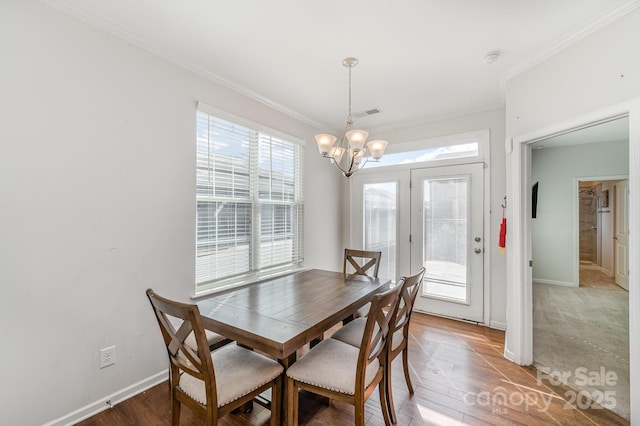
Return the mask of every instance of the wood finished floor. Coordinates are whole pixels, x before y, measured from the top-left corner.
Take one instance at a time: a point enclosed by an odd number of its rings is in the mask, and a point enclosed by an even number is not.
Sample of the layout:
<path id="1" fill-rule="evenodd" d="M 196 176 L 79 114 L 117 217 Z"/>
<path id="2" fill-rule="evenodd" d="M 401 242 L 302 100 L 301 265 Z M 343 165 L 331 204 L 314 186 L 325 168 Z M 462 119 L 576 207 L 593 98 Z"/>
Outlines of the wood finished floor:
<path id="1" fill-rule="evenodd" d="M 395 359 L 392 372 L 395 403 L 399 426 L 432 425 L 629 425 L 627 421 L 604 409 L 592 408 L 581 410 L 567 406 L 564 396 L 568 388 L 560 386 L 553 386 L 546 380 L 538 380 L 534 367 L 521 367 L 503 358 L 504 332 L 446 319 L 415 313 L 412 320 L 409 359 L 415 394 L 409 396 L 402 372 L 401 358 Z M 170 403 L 167 384 L 163 383 L 80 423 L 81 426 L 170 425 Z M 337 426 L 353 424 L 353 407 L 333 401 L 328 405 L 312 395 L 300 395 L 300 425 L 328 425 Z M 231 414 L 222 419 L 220 425 L 268 425 L 270 412 L 255 403 L 252 413 Z M 377 392 L 366 403 L 366 424 L 374 426 L 384 425 Z M 187 408 L 182 408 L 181 425 L 188 426 L 203 425 Z"/>
<path id="2" fill-rule="evenodd" d="M 579 286 L 582 287 L 596 288 L 625 291 L 624 289 L 616 284 L 613 277 L 611 277 L 599 269 L 595 269 L 592 267 L 583 266 L 581 265 L 579 269 Z"/>

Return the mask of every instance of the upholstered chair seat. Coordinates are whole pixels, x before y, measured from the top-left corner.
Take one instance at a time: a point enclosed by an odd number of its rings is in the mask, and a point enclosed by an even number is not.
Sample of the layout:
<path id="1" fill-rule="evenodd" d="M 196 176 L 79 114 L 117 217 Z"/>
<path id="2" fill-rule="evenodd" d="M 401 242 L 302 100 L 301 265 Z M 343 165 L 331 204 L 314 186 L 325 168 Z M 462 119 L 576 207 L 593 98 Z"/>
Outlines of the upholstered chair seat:
<path id="1" fill-rule="evenodd" d="M 351 395 L 355 395 L 356 373 L 358 365 L 359 348 L 333 339 L 328 339 L 321 342 L 287 370 L 287 376 L 301 382 L 327 389 L 333 391 Z M 367 366 L 365 377 L 365 387 L 369 386 L 374 379 L 380 367 L 380 361 L 376 360 Z"/>
<path id="2" fill-rule="evenodd" d="M 212 361 L 216 373 L 217 403 L 219 408 L 248 394 L 279 376 L 283 371 L 283 367 L 278 363 L 256 353 L 236 345 L 228 345 L 210 353 Z M 182 374 L 178 385 L 189 397 L 202 404 L 206 404 L 206 389 L 203 381 L 187 374 Z"/>
<path id="3" fill-rule="evenodd" d="M 231 340 L 222 335 L 209 330 L 205 330 L 205 335 L 209 346 L 211 350 L 217 349 L 227 343 L 231 343 Z M 195 350 L 197 349 L 197 345 L 195 337 L 192 332 L 185 340 L 185 344 Z"/>
<path id="4" fill-rule="evenodd" d="M 331 339 L 341 341 L 355 347 L 360 345 L 366 322 L 366 318 L 357 318 L 339 329 L 331 335 Z M 396 330 L 392 337 L 391 346 L 392 350 L 397 349 L 402 344 L 403 338 L 402 330 Z"/>

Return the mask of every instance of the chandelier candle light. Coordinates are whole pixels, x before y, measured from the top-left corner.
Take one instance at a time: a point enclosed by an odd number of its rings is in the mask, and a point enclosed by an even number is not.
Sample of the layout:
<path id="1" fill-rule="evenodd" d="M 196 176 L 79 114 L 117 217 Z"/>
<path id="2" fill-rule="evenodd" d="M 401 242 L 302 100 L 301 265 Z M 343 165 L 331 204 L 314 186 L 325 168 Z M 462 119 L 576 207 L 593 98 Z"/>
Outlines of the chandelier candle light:
<path id="1" fill-rule="evenodd" d="M 369 161 L 379 161 L 381 158 L 389 142 L 382 140 L 374 140 L 366 143 L 369 151 L 369 155 L 366 154 L 367 150 L 364 146 L 368 135 L 367 131 L 353 128 L 353 121 L 351 109 L 351 69 L 358 64 L 357 58 L 350 57 L 343 60 L 343 65 L 349 69 L 349 80 L 348 115 L 345 129 L 340 138 L 330 134 L 319 134 L 315 136 L 319 151 L 322 156 L 329 159 L 347 178 L 359 170 Z"/>

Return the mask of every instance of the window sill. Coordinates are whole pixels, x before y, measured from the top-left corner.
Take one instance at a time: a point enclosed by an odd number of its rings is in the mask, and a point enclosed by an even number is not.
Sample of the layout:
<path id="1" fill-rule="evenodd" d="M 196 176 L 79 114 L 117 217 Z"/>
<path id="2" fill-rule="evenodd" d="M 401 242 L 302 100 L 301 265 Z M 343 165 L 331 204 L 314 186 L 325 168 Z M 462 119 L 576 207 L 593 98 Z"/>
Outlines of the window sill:
<path id="1" fill-rule="evenodd" d="M 263 282 L 269 280 L 289 275 L 306 270 L 311 268 L 299 267 L 293 267 L 293 268 L 285 270 L 276 271 L 272 273 L 248 278 L 242 281 L 236 282 L 210 289 L 199 291 L 191 295 L 191 299 L 195 300 L 214 295 L 222 294 L 244 287 Z"/>

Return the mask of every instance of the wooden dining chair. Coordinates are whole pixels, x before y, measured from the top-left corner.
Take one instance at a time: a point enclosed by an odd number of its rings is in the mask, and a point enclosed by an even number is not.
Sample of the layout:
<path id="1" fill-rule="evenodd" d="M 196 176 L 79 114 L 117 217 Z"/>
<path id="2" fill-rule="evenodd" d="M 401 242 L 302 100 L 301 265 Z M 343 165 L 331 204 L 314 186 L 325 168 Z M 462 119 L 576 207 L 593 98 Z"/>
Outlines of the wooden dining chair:
<path id="1" fill-rule="evenodd" d="M 343 273 L 346 274 L 349 267 L 353 268 L 352 274 L 373 276 L 374 277 L 378 277 L 379 266 L 380 266 L 381 251 L 373 251 L 350 249 L 345 249 L 343 267 Z"/>
<path id="2" fill-rule="evenodd" d="M 387 401 L 389 405 L 389 411 L 393 424 L 397 423 L 393 401 L 391 377 L 391 363 L 398 355 L 402 354 L 404 375 L 410 394 L 414 395 L 414 390 L 410 379 L 408 357 L 409 327 L 415 300 L 421 283 L 425 273 L 425 268 L 423 267 L 414 275 L 401 278 L 397 285 L 401 287 L 396 314 L 391 323 L 390 339 L 388 350 L 385 385 L 387 393 Z M 335 332 L 331 337 L 332 338 L 357 347 L 360 343 L 360 338 L 364 332 L 365 322 L 363 318 L 358 318 Z"/>
<path id="3" fill-rule="evenodd" d="M 361 339 L 359 348 L 334 339 L 326 339 L 313 348 L 287 369 L 287 425 L 298 425 L 298 391 L 301 389 L 353 405 L 355 413 L 355 426 L 364 426 L 364 404 L 378 386 L 381 406 L 386 425 L 391 424 L 384 382 L 388 339 L 390 335 L 390 323 L 395 315 L 400 287 L 395 287 L 373 297 L 371 307 Z"/>
<path id="4" fill-rule="evenodd" d="M 170 389 L 172 404 L 172 426 L 179 426 L 181 405 L 185 405 L 209 425 L 216 425 L 221 417 L 251 401 L 255 397 L 270 388 L 272 397 L 271 412 L 271 426 L 280 424 L 282 375 L 283 367 L 277 362 L 238 345 L 227 345 L 211 353 L 197 305 L 187 304 L 167 299 L 156 294 L 151 288 L 146 293 L 152 306 L 165 343 L 170 362 Z M 186 341 L 189 335 L 194 335 L 196 346 L 194 350 Z M 178 328 L 174 324 L 175 318 L 182 321 Z"/>
<path id="5" fill-rule="evenodd" d="M 382 252 L 380 251 L 373 251 L 350 249 L 345 249 L 343 267 L 343 274 L 346 274 L 348 270 L 357 275 L 363 275 L 367 276 L 378 277 L 378 274 Z M 366 316 L 370 308 L 370 304 L 368 303 L 357 310 L 354 314 L 349 316 L 343 320 L 343 325 L 358 317 Z"/>
<path id="6" fill-rule="evenodd" d="M 389 406 L 389 410 L 393 423 L 397 422 L 393 401 L 391 375 L 391 362 L 402 353 L 402 360 L 405 379 L 410 394 L 413 395 L 414 391 L 409 373 L 408 350 L 410 321 L 412 316 L 413 308 L 417 295 L 425 273 L 425 269 L 423 266 L 416 274 L 406 277 L 400 295 L 396 316 L 392 323 L 390 340 L 389 345 L 389 353 L 387 359 L 387 367 L 388 373 L 386 377 L 387 399 Z"/>

